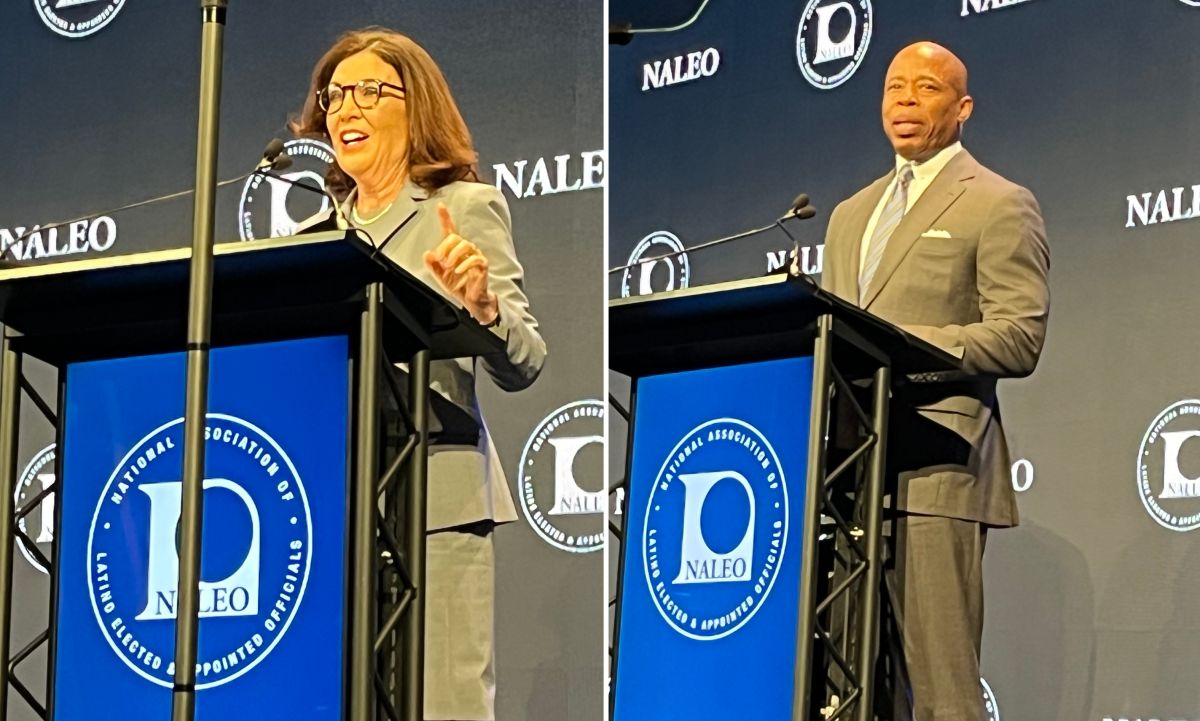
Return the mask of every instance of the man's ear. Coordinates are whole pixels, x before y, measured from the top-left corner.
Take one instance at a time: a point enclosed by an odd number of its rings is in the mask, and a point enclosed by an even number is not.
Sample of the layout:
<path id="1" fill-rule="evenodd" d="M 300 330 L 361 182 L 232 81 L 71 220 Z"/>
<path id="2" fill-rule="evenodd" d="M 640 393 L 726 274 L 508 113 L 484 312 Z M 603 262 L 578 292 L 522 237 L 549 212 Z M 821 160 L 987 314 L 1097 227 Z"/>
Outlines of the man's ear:
<path id="1" fill-rule="evenodd" d="M 971 115 L 973 111 L 973 98 L 968 95 L 960 99 L 960 107 L 958 115 L 958 121 L 960 128 L 964 125 Z"/>

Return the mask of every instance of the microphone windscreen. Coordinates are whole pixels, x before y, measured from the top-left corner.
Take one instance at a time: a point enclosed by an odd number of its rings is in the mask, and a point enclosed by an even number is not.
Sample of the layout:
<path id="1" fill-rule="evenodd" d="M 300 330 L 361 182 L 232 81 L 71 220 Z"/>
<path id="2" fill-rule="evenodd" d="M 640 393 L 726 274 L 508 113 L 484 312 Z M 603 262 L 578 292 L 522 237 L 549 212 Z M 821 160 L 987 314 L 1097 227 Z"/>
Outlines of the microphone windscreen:
<path id="1" fill-rule="evenodd" d="M 632 40 L 634 35 L 631 23 L 610 23 L 608 29 L 608 43 L 611 45 L 628 45 Z"/>
<path id="2" fill-rule="evenodd" d="M 799 219 L 809 219 L 815 216 L 817 212 L 815 208 L 811 206 L 806 206 L 800 209 L 799 209 L 796 215 Z"/>
<path id="3" fill-rule="evenodd" d="M 271 166 L 273 170 L 280 171 L 288 168 L 293 165 L 293 160 L 290 155 L 284 154 L 279 154 L 273 161 Z"/>
<path id="4" fill-rule="evenodd" d="M 796 211 L 809 205 L 810 199 L 806 193 L 800 193 L 794 200 L 792 206 L 793 211 Z"/>
<path id="5" fill-rule="evenodd" d="M 273 138 L 263 151 L 263 158 L 269 161 L 273 161 L 278 156 L 283 153 L 285 148 L 284 143 L 280 138 Z"/>

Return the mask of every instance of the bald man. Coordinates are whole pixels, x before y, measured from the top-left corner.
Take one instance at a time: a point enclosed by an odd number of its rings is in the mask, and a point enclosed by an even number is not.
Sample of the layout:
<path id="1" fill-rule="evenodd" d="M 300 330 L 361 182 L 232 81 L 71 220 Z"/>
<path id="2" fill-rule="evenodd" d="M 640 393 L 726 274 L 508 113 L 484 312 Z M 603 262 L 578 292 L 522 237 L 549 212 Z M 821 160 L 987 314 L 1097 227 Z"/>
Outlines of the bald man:
<path id="1" fill-rule="evenodd" d="M 980 165 L 961 145 L 962 128 L 973 112 L 965 65 L 946 48 L 926 41 L 901 49 L 886 72 L 882 108 L 883 128 L 895 152 L 893 169 L 836 207 L 829 222 L 822 285 L 835 294 L 961 358 L 964 374 L 911 380 L 896 391 L 888 446 L 896 514 L 885 577 L 902 635 L 908 694 L 899 693 L 898 717 L 926 721 L 985 721 L 978 664 L 983 620 L 982 558 L 987 528 L 1016 526 L 1017 508 L 1010 480 L 1010 461 L 995 393 L 997 378 L 1023 377 L 1033 372 L 1042 348 L 1049 312 L 1048 251 L 1040 208 L 1030 192 Z"/>

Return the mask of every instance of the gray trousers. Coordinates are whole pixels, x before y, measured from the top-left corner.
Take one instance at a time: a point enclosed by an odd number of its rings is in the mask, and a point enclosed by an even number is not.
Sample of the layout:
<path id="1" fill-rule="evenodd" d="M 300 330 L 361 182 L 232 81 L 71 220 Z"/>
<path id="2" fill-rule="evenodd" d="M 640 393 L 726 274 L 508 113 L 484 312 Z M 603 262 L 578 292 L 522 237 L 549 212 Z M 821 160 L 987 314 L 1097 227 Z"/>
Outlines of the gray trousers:
<path id="1" fill-rule="evenodd" d="M 487 521 L 455 529 L 432 533 L 427 536 L 425 663 L 424 674 L 424 718 L 428 721 L 493 721 L 495 717 L 494 612 L 495 565 L 494 561 L 493 522 Z"/>
<path id="2" fill-rule="evenodd" d="M 898 670 L 895 682 L 895 721 L 987 721 L 980 680 L 980 650 L 983 622 L 982 560 L 987 530 L 981 523 L 951 518 L 906 514 L 895 520 L 889 546 L 893 561 L 885 566 L 885 582 L 892 600 L 903 648 L 903 663 L 893 664 Z"/>

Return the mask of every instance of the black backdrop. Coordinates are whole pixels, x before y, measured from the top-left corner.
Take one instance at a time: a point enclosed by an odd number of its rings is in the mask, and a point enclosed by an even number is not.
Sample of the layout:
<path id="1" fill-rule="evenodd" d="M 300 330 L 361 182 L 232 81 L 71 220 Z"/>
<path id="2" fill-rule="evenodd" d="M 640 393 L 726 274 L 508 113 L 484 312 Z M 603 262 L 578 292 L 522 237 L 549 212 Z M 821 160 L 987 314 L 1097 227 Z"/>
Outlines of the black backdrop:
<path id="1" fill-rule="evenodd" d="M 229 178 L 250 170 L 271 137 L 286 138 L 286 118 L 301 107 L 313 63 L 342 30 L 378 23 L 406 32 L 425 46 L 443 68 L 473 134 L 488 181 L 497 179 L 496 164 L 517 175 L 524 160 L 526 187 L 540 158 L 550 165 L 552 183 L 556 156 L 567 155 L 568 186 L 583 173 L 583 155 L 603 149 L 603 5 L 595 0 L 516 0 L 504 3 L 371 0 L 231 0 L 228 18 L 218 177 Z M 90 36 L 70 40 L 51 31 L 39 18 L 32 0 L 13 0 L 0 7 L 0 94 L 7 108 L 0 122 L 6 157 L 0 172 L 0 240 L 10 241 L 24 229 L 191 187 L 193 181 L 200 20 L 199 3 L 174 0 L 128 0 L 106 26 Z M 483 380 L 479 393 L 514 489 L 521 450 L 542 419 L 569 402 L 602 398 L 602 197 L 603 163 L 593 158 L 592 187 L 554 195 L 543 184 L 519 198 L 505 186 L 531 302 L 551 352 L 543 375 L 531 389 L 510 397 Z M 568 553 L 543 542 L 523 520 L 497 531 L 498 719 L 596 719 L 602 706 L 601 554 Z M 184 198 L 112 216 L 118 234 L 105 256 L 190 244 L 191 198 Z M 19 648 L 47 619 L 45 578 L 17 554 L 18 615 L 13 634 Z M 217 241 L 238 239 L 237 215 L 242 183 L 223 188 L 218 197 Z M 23 467 L 53 437 L 25 404 L 19 463 Z M 594 443 L 580 452 L 573 467 L 577 483 L 586 490 L 600 490 L 602 453 Z M 26 669 L 24 677 L 39 689 L 40 655 Z M 14 693 L 12 719 L 34 718 Z M 49 391 L 54 378 L 44 369 L 32 369 L 41 388 Z M 45 262 L 96 256 L 88 254 L 43 258 Z M 594 533 L 601 530 L 601 514 L 589 516 Z M 87 15 L 87 3 L 68 12 Z M 69 247 L 63 230 L 59 248 Z"/>
<path id="2" fill-rule="evenodd" d="M 1200 718 L 1200 617 L 1192 608 L 1200 588 L 1200 531 L 1169 530 L 1147 512 L 1153 502 L 1180 514 L 1197 513 L 1194 486 L 1179 499 L 1163 499 L 1162 438 L 1141 442 L 1157 416 L 1177 401 L 1199 397 L 1200 299 L 1195 280 L 1200 261 L 1200 220 L 1175 216 L 1173 188 L 1181 188 L 1181 216 L 1194 215 L 1192 186 L 1200 183 L 1200 6 L 1182 0 L 1029 0 L 1020 4 L 953 0 L 872 0 L 872 35 L 860 68 L 837 89 L 817 89 L 804 78 L 796 58 L 796 35 L 807 0 L 712 1 L 694 25 L 676 32 L 642 36 L 610 51 L 610 266 L 625 264 L 638 241 L 655 231 L 671 231 L 687 245 L 769 222 L 783 212 L 796 192 L 807 191 L 822 214 L 798 227 L 813 259 L 835 204 L 889 170 L 893 158 L 879 119 L 883 75 L 893 54 L 909 42 L 928 38 L 947 45 L 967 63 L 976 108 L 963 143 L 984 164 L 1033 190 L 1043 207 L 1051 250 L 1052 319 L 1041 365 L 1029 380 L 1002 382 L 1000 395 L 1017 467 L 1022 525 L 990 536 L 986 558 L 987 610 L 983 669 L 1003 718 L 1060 721 Z M 690 255 L 691 286 L 762 274 L 768 269 L 768 253 L 789 246 L 778 232 Z M 644 91 L 644 64 L 710 48 L 720 51 L 720 65 L 713 75 Z M 632 0 L 611 0 L 610 18 L 644 27 L 676 24 L 690 15 L 697 1 L 663 2 L 650 9 Z M 1187 440 L 1178 461 L 1186 479 L 1200 475 L 1200 449 Z M 1142 459 L 1147 459 L 1151 500 L 1143 501 L 1137 483 Z M 1195 415 L 1183 414 L 1166 431 L 1200 431 Z M 1130 208 L 1130 195 L 1139 207 L 1151 193 L 1146 224 Z M 660 265 L 650 283 L 661 291 L 668 277 Z M 622 294 L 620 275 L 609 278 L 610 297 Z M 1155 215 L 1153 204 L 1164 190 L 1168 204 Z M 624 426 L 613 422 L 613 439 L 623 438 Z"/>

